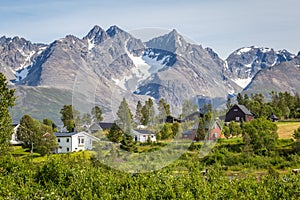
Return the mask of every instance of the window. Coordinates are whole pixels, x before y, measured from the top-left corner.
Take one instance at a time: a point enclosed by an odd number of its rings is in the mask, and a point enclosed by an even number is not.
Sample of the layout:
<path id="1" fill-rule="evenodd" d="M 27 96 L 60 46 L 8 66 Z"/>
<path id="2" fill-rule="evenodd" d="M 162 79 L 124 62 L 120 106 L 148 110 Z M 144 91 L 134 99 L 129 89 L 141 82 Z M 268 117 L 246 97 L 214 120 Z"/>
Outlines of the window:
<path id="1" fill-rule="evenodd" d="M 60 138 L 58 138 L 58 143 L 60 143 Z"/>
<path id="2" fill-rule="evenodd" d="M 234 109 L 234 112 L 237 112 L 238 110 L 239 109 Z"/>
<path id="3" fill-rule="evenodd" d="M 67 148 L 67 152 L 69 152 L 69 148 Z"/>
<path id="4" fill-rule="evenodd" d="M 67 144 L 69 142 L 69 138 L 67 138 L 66 140 Z"/>
<path id="5" fill-rule="evenodd" d="M 236 117 L 235 119 L 236 121 L 240 121 L 240 117 Z"/>
<path id="6" fill-rule="evenodd" d="M 78 145 L 84 145 L 84 137 L 79 137 L 78 140 Z"/>

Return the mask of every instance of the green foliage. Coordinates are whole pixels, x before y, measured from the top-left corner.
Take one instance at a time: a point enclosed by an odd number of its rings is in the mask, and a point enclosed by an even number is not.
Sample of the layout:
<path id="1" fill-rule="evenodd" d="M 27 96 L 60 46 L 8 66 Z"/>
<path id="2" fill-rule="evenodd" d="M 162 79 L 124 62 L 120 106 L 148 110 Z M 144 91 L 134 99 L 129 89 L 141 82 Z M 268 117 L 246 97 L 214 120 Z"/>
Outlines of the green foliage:
<path id="1" fill-rule="evenodd" d="M 142 123 L 143 114 L 142 113 L 142 109 L 143 107 L 141 102 L 139 100 L 136 107 L 136 113 L 135 117 L 137 121 L 138 119 L 138 122 Z"/>
<path id="2" fill-rule="evenodd" d="M 57 128 L 56 124 L 50 119 L 47 118 L 43 120 L 43 124 L 47 125 L 48 126 L 52 127 L 53 132 L 57 132 L 58 131 Z"/>
<path id="3" fill-rule="evenodd" d="M 228 126 L 224 126 L 222 130 L 222 134 L 228 139 L 230 136 L 230 130 Z"/>
<path id="4" fill-rule="evenodd" d="M 124 132 L 118 125 L 114 124 L 113 125 L 109 131 L 108 135 L 107 136 L 107 137 L 110 141 L 118 143 L 122 140 L 124 133 Z"/>
<path id="5" fill-rule="evenodd" d="M 253 120 L 250 122 L 245 124 L 243 128 L 243 139 L 246 145 L 252 145 L 253 149 L 256 153 L 263 153 L 266 151 L 271 151 L 275 149 L 277 138 L 278 140 L 277 128 L 276 124 L 268 120 L 261 118 Z"/>
<path id="6" fill-rule="evenodd" d="M 300 115 L 297 111 L 298 108 L 300 108 L 300 99 L 299 94 L 296 93 L 294 97 L 288 92 L 284 92 L 275 93 L 277 92 L 272 92 L 270 93 L 271 97 L 271 102 L 267 102 L 265 101 L 265 97 L 261 94 L 252 94 L 250 99 L 246 93 L 244 97 L 239 93 L 237 96 L 237 100 L 239 104 L 244 105 L 255 115 L 255 118 L 259 118 L 264 117 L 266 118 L 273 114 L 277 115 L 275 116 L 286 118 L 286 119 L 291 118 L 299 118 L 300 116 Z"/>
<path id="7" fill-rule="evenodd" d="M 133 116 L 130 110 L 125 98 L 123 98 L 122 102 L 120 104 L 117 114 L 118 118 L 117 123 L 123 131 L 131 131 L 131 127 L 133 122 Z"/>
<path id="8" fill-rule="evenodd" d="M 141 121 L 142 125 L 146 125 L 153 124 L 154 120 L 155 111 L 154 110 L 154 104 L 152 99 L 150 97 L 146 102 L 145 100 L 145 105 L 143 106 L 141 111 L 142 115 L 142 117 Z"/>
<path id="9" fill-rule="evenodd" d="M 300 140 L 300 126 L 298 129 L 294 131 L 293 137 L 298 141 Z"/>
<path id="10" fill-rule="evenodd" d="M 101 122 L 103 119 L 102 112 L 101 108 L 97 105 L 93 107 L 91 112 L 92 118 L 94 122 Z"/>
<path id="11" fill-rule="evenodd" d="M 9 144 L 9 141 L 13 132 L 12 121 L 10 114 L 9 109 L 10 108 L 14 106 L 15 99 L 14 94 L 15 90 L 13 89 L 9 89 L 7 85 L 7 81 L 5 77 L 1 72 L 0 75 L 0 156 L 5 154 L 7 152 Z"/>
<path id="12" fill-rule="evenodd" d="M 84 113 L 82 116 L 81 121 L 83 125 L 90 125 L 92 122 L 92 118 L 90 114 L 88 113 Z"/>
<path id="13" fill-rule="evenodd" d="M 75 125 L 75 120 L 74 116 L 73 109 L 72 105 L 64 105 L 60 112 L 61 114 L 61 119 L 64 125 L 69 132 L 70 132 L 74 131 Z"/>
<path id="14" fill-rule="evenodd" d="M 49 126 L 44 124 L 28 115 L 24 115 L 21 119 L 20 121 L 20 125 L 17 131 L 17 136 L 19 140 L 23 142 L 24 149 L 25 148 L 30 148 L 31 150 L 35 150 L 42 155 L 49 154 L 53 148 L 57 147 L 56 137 L 54 135 L 52 126 Z M 34 149 L 31 148 L 33 147 Z"/>
<path id="15" fill-rule="evenodd" d="M 171 138 L 173 137 L 173 133 L 172 128 L 173 124 L 165 123 L 159 133 L 160 135 L 160 139 L 164 140 L 167 139 Z"/>
<path id="16" fill-rule="evenodd" d="M 166 119 L 166 115 L 167 116 L 171 115 L 170 109 L 170 105 L 166 103 L 164 98 L 163 98 L 159 100 L 159 105 L 158 109 L 159 113 L 159 118 L 162 119 Z"/>
<path id="17" fill-rule="evenodd" d="M 197 132 L 196 136 L 197 138 L 197 140 L 203 140 L 205 139 L 206 131 L 207 127 L 206 129 L 206 123 L 204 118 L 200 118 L 199 121 Z"/>
<path id="18" fill-rule="evenodd" d="M 136 144 L 135 144 L 133 136 L 129 133 L 125 133 L 123 136 L 123 138 L 121 142 L 121 147 L 120 145 L 121 149 L 122 149 L 129 152 L 135 152 L 137 149 Z"/>

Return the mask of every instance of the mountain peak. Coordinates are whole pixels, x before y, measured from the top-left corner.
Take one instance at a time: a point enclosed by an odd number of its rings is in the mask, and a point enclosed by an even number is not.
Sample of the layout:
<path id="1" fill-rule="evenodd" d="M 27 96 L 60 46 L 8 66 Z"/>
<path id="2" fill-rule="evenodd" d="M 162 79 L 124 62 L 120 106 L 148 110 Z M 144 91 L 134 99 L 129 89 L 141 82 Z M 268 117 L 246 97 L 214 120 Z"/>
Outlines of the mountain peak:
<path id="1" fill-rule="evenodd" d="M 146 43 L 147 46 L 151 48 L 155 48 L 169 51 L 174 52 L 179 48 L 185 47 L 187 43 L 183 37 L 174 29 L 172 31 L 166 34 L 152 39 L 147 42 Z"/>
<path id="2" fill-rule="evenodd" d="M 96 25 L 95 25 L 83 39 L 93 40 L 95 44 L 99 44 L 108 38 L 108 37 L 104 29 L 103 30 L 100 26 Z"/>
<path id="3" fill-rule="evenodd" d="M 126 32 L 117 26 L 115 25 L 112 26 L 105 32 L 111 37 L 114 37 L 116 34 Z"/>

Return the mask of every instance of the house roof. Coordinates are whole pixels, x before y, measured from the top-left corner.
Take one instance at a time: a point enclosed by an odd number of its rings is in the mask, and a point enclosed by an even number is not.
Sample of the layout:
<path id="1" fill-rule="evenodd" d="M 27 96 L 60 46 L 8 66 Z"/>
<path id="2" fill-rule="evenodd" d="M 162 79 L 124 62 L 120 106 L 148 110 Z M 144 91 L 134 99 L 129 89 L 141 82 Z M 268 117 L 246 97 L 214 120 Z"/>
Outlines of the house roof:
<path id="1" fill-rule="evenodd" d="M 195 130 L 193 129 L 189 129 L 191 130 L 187 130 L 182 133 L 182 134 L 187 135 L 192 135 Z"/>
<path id="2" fill-rule="evenodd" d="M 90 134 L 83 131 L 81 132 L 69 132 L 55 133 L 55 136 L 58 137 L 70 137 L 77 134 L 81 133 L 89 137 L 95 139 L 93 140 L 98 140 L 100 139 Z"/>
<path id="3" fill-rule="evenodd" d="M 142 135 L 148 134 L 146 135 L 154 134 L 154 133 L 148 130 L 142 130 L 137 129 L 133 130 L 134 135 L 135 135 L 144 134 Z"/>
<path id="4" fill-rule="evenodd" d="M 244 114 L 249 115 L 254 115 L 243 105 L 236 104 L 236 106 L 238 106 Z"/>
<path id="5" fill-rule="evenodd" d="M 103 130 L 111 129 L 111 127 L 116 123 L 106 122 L 100 122 L 99 125 Z"/>
<path id="6" fill-rule="evenodd" d="M 70 137 L 78 133 L 74 132 L 59 132 L 54 134 L 56 135 L 54 136 L 59 137 Z"/>

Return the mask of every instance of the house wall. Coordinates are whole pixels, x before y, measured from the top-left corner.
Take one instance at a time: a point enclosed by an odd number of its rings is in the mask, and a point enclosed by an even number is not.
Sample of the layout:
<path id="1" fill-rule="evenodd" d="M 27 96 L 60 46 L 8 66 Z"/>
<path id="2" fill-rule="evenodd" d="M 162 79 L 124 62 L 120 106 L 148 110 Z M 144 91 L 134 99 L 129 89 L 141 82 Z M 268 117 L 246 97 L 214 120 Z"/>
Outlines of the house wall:
<path id="1" fill-rule="evenodd" d="M 64 153 L 71 152 L 72 150 L 71 146 L 72 142 L 72 138 L 70 137 L 58 137 L 57 140 L 59 147 L 57 148 L 57 152 L 55 153 Z"/>
<path id="2" fill-rule="evenodd" d="M 150 135 L 146 134 L 140 134 L 136 136 L 137 143 L 138 142 L 143 142 L 141 143 L 147 142 L 148 137 L 150 137 L 151 142 L 155 142 L 156 140 L 156 136 L 153 134 Z"/>
<path id="3" fill-rule="evenodd" d="M 241 111 L 239 107 L 235 106 L 231 108 L 227 113 L 225 118 L 225 122 L 236 121 L 241 121 L 243 119 L 245 121 L 246 121 L 245 114 Z M 238 120 L 237 118 L 238 116 Z"/>
<path id="4" fill-rule="evenodd" d="M 218 127 L 216 127 L 212 129 L 211 132 L 210 136 L 210 140 L 215 140 L 221 137 L 221 129 Z"/>

